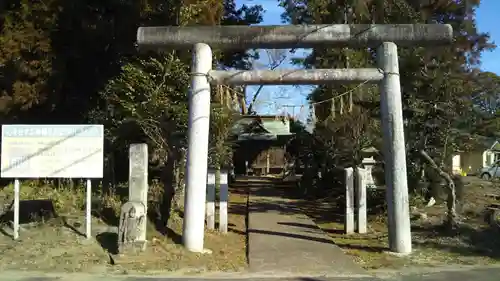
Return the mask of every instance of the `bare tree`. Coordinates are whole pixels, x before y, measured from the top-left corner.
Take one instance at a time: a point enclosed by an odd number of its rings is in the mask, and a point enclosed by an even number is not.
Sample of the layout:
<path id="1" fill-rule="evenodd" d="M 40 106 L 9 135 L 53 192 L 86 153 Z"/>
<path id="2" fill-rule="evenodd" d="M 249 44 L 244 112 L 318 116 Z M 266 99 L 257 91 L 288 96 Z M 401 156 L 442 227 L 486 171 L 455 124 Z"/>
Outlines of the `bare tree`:
<path id="1" fill-rule="evenodd" d="M 268 63 L 264 67 L 271 69 L 269 70 L 274 70 L 280 66 L 285 60 L 287 56 L 286 50 L 278 49 L 269 49 L 265 51 L 268 58 Z M 241 110 L 243 114 L 252 114 L 258 98 L 264 86 L 262 84 L 256 91 L 253 95 L 252 99 L 247 108 Z M 255 62 L 254 65 L 256 67 L 261 65 L 259 62 Z"/>
<path id="2" fill-rule="evenodd" d="M 448 208 L 447 221 L 448 225 L 452 228 L 456 227 L 458 224 L 458 217 L 456 209 L 457 203 L 456 188 L 455 183 L 449 173 L 446 173 L 443 169 L 438 166 L 434 160 L 430 157 L 426 151 L 420 149 L 420 153 L 430 166 L 432 168 L 443 178 L 445 179 L 447 186 L 448 199 L 447 200 L 447 210 Z"/>

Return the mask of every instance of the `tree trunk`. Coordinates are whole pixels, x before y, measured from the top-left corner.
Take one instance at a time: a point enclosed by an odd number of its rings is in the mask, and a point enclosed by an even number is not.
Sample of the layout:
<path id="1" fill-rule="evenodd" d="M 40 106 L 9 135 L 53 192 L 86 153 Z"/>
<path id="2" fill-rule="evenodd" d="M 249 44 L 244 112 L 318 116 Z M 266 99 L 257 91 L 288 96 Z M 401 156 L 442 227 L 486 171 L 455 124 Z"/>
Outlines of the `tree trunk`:
<path id="1" fill-rule="evenodd" d="M 236 98 L 238 103 L 240 107 L 241 113 L 243 115 L 247 115 L 248 113 L 247 107 L 246 104 L 246 89 L 242 87 L 234 87 L 233 90 L 234 90 L 236 94 Z"/>
<path id="2" fill-rule="evenodd" d="M 254 110 L 254 105 L 257 101 L 258 97 L 261 92 L 263 88 L 263 85 L 261 85 L 257 90 L 254 95 L 251 102 L 248 107 L 248 108 L 244 114 L 253 114 Z"/>
<path id="3" fill-rule="evenodd" d="M 185 178 L 184 180 L 185 173 L 186 155 L 186 151 L 182 149 L 179 153 L 180 156 L 176 162 L 175 171 L 175 180 L 174 189 L 175 187 L 174 201 L 175 207 L 179 209 L 182 209 L 184 205 L 185 183 Z"/>
<path id="4" fill-rule="evenodd" d="M 448 191 L 447 206 L 448 211 L 447 218 L 447 222 L 450 228 L 455 228 L 458 224 L 458 217 L 456 209 L 457 203 L 457 198 L 456 193 L 455 184 L 451 176 L 447 173 L 443 171 L 427 153 L 423 150 L 421 150 L 420 153 L 429 164 L 431 168 L 432 168 L 443 178 L 444 178 L 447 184 L 447 193 Z"/>
<path id="5" fill-rule="evenodd" d="M 221 173 L 221 167 L 220 165 L 216 165 L 215 170 L 215 186 L 216 190 L 218 190 L 220 189 Z"/>

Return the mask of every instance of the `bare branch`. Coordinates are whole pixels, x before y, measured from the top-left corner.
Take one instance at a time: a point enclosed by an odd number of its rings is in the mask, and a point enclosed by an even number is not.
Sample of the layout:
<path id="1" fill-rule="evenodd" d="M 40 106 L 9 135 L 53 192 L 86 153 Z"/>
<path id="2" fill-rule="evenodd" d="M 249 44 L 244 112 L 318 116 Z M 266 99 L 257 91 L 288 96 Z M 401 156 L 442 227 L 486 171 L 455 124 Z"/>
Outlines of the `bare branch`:
<path id="1" fill-rule="evenodd" d="M 447 184 L 448 190 L 448 200 L 447 204 L 448 210 L 448 222 L 451 227 L 455 227 L 458 223 L 458 216 L 456 210 L 456 201 L 457 203 L 456 195 L 456 191 L 455 184 L 451 176 L 440 168 L 430 156 L 424 150 L 420 150 L 420 153 L 427 162 L 441 177 L 445 179 Z"/>
<path id="2" fill-rule="evenodd" d="M 270 49 L 265 51 L 268 57 L 270 70 L 274 70 L 280 66 L 285 60 L 288 56 L 284 53 L 286 52 L 285 50 L 275 49 Z M 256 92 L 255 93 L 250 104 L 249 103 L 248 109 L 246 113 L 252 113 L 256 101 L 264 86 L 265 85 L 260 85 Z"/>

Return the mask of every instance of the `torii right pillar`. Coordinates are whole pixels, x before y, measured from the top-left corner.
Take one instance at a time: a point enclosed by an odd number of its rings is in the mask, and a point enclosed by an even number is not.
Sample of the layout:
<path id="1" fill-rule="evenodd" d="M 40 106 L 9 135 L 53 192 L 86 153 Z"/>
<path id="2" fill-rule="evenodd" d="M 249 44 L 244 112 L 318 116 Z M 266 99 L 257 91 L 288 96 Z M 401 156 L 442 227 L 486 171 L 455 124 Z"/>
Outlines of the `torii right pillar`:
<path id="1" fill-rule="evenodd" d="M 389 248 L 394 252 L 404 254 L 411 253 L 412 249 L 408 191 L 403 117 L 402 110 L 402 99 L 399 72 L 398 56 L 396 44 L 391 42 L 384 42 L 378 47 L 377 54 L 378 66 L 383 71 L 384 77 L 380 84 L 381 119 L 383 140 L 383 152 L 385 163 L 386 196 L 388 211 Z"/>

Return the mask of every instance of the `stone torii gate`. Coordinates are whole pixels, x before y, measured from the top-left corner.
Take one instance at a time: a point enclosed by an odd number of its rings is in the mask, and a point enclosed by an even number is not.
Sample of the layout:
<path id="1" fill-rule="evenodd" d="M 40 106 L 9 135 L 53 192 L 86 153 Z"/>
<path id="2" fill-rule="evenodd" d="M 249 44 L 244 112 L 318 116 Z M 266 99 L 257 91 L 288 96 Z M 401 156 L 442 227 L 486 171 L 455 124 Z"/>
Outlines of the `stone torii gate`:
<path id="1" fill-rule="evenodd" d="M 208 149 L 210 108 L 210 84 L 257 85 L 280 85 L 371 82 L 380 84 L 381 96 L 381 118 L 383 133 L 385 168 L 385 175 L 387 189 L 389 240 L 390 250 L 399 253 L 410 253 L 412 248 L 410 226 L 404 132 L 397 46 L 433 46 L 447 44 L 452 42 L 452 29 L 450 25 L 429 24 L 365 25 L 334 24 L 330 25 L 245 26 L 141 27 L 137 30 L 137 39 L 140 50 L 184 49 L 191 48 L 193 53 L 191 91 L 189 95 L 189 117 L 185 215 L 183 231 L 183 244 L 189 250 L 195 252 L 203 252 Z M 347 69 L 227 71 L 212 70 L 212 54 L 211 47 L 223 49 L 245 49 L 258 48 L 262 49 L 313 48 L 319 46 L 326 47 L 346 47 L 377 48 L 378 68 Z"/>

